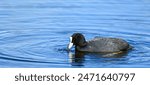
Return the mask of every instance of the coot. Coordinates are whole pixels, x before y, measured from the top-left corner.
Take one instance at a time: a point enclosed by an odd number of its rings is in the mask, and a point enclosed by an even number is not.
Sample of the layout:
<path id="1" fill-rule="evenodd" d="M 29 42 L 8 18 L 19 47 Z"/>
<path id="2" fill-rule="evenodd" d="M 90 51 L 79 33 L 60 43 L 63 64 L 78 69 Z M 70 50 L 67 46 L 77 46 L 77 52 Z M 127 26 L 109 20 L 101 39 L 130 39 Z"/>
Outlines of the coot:
<path id="1" fill-rule="evenodd" d="M 96 37 L 93 39 L 89 41 L 86 41 L 85 36 L 80 33 L 74 33 L 70 38 L 70 42 L 68 46 L 68 49 L 71 49 L 73 45 L 75 45 L 75 49 L 76 51 L 87 52 L 101 52 L 106 53 L 117 52 L 121 52 L 126 51 L 132 48 L 133 47 L 129 45 L 128 42 L 125 41 L 125 40 L 118 38 L 110 38 L 100 37 Z"/>

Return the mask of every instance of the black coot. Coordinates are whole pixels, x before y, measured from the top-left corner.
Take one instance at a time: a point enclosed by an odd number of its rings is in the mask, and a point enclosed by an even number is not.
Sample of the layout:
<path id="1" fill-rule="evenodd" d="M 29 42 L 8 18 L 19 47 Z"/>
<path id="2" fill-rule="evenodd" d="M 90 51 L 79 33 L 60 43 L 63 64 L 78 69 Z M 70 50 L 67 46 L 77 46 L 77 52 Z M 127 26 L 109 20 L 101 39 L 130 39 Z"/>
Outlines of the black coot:
<path id="1" fill-rule="evenodd" d="M 117 38 L 109 38 L 101 37 L 97 37 L 89 41 L 86 41 L 84 36 L 80 33 L 74 33 L 70 38 L 70 42 L 68 46 L 68 49 L 71 49 L 72 46 L 75 45 L 75 49 L 76 51 L 87 52 L 101 52 L 105 53 L 110 52 L 108 53 L 113 52 L 119 52 L 126 51 L 132 48 L 125 40 Z"/>

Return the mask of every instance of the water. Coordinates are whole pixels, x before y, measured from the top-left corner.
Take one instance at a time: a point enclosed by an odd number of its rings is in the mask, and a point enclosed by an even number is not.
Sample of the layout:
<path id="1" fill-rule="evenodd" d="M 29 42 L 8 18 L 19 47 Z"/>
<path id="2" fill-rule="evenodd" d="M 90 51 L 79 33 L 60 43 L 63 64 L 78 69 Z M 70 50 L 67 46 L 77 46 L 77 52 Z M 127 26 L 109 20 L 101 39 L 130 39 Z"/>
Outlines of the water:
<path id="1" fill-rule="evenodd" d="M 59 67 L 72 68 L 80 67 L 84 68 L 91 67 L 150 67 L 150 14 L 150 0 L 127 0 L 123 1 L 115 0 L 58 0 L 1 0 L 0 3 L 0 67 L 49 67 L 55 68 Z M 112 57 L 106 57 L 111 54 L 86 54 L 81 56 L 83 57 L 74 58 L 74 51 L 69 53 L 66 51 L 66 47 L 69 42 L 69 37 L 75 32 L 79 32 L 85 35 L 87 40 L 89 40 L 96 36 L 115 37 L 122 38 L 129 42 L 134 48 L 126 54 Z"/>

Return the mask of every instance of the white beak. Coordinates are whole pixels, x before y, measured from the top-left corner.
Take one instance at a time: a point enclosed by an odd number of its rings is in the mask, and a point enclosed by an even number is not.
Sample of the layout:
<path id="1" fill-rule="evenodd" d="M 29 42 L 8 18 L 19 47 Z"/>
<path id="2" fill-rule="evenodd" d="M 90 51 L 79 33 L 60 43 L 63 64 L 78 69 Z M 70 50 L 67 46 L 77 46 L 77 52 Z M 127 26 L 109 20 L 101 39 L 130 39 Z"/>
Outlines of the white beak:
<path id="1" fill-rule="evenodd" d="M 72 41 L 72 37 L 70 37 L 70 42 L 68 46 L 68 49 L 71 49 L 73 45 Z"/>

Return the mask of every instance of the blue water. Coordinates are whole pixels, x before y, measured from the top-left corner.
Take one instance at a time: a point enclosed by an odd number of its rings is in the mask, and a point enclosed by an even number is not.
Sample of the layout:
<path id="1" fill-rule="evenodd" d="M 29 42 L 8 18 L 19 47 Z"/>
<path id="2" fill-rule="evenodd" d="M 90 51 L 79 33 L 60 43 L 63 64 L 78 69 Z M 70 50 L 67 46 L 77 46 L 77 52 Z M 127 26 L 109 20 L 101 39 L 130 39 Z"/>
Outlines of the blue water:
<path id="1" fill-rule="evenodd" d="M 0 3 L 0 67 L 42 67 L 55 68 L 59 67 L 72 68 L 77 67 L 81 68 L 94 67 L 150 67 L 150 1 L 148 0 L 102 0 L 1 0 Z M 79 32 L 85 35 L 87 40 L 89 40 L 96 36 L 110 37 L 114 37 L 121 38 L 129 42 L 134 48 L 129 52 L 119 56 L 115 55 L 112 57 L 107 57 L 113 54 L 84 54 L 82 57 L 76 58 L 73 49 L 69 54 L 66 50 L 66 47 L 69 42 L 69 37 L 75 32 Z"/>

